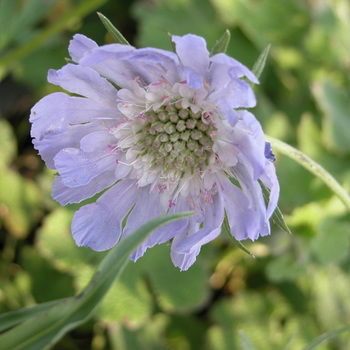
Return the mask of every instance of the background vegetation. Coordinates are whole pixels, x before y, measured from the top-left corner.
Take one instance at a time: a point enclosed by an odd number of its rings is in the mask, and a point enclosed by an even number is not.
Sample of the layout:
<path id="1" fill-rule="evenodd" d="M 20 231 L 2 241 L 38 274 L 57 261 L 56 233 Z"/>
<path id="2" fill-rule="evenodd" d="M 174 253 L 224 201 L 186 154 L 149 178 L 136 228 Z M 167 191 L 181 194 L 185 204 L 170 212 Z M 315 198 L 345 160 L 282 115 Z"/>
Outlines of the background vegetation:
<path id="1" fill-rule="evenodd" d="M 232 37 L 227 53 L 250 67 L 269 42 L 273 46 L 259 86 L 254 86 L 259 105 L 252 111 L 263 125 L 265 132 L 295 146 L 321 164 L 349 191 L 350 185 L 350 8 L 348 0 L 109 0 L 0 0 L 0 313 L 47 301 L 74 295 L 86 284 L 105 254 L 76 247 L 70 233 L 71 218 L 78 206 L 72 205 L 62 208 L 50 198 L 50 188 L 54 174 L 45 167 L 30 143 L 28 116 L 31 106 L 42 97 L 59 89 L 46 83 L 47 69 L 64 66 L 69 39 L 77 32 L 85 34 L 101 44 L 112 41 L 95 12 L 101 12 L 108 17 L 131 43 L 138 47 L 151 46 L 171 50 L 167 32 L 178 35 L 193 33 L 205 37 L 210 49 L 227 28 L 231 30 Z M 350 324 L 350 220 L 344 206 L 321 181 L 289 159 L 277 154 L 276 168 L 281 185 L 280 207 L 293 233 L 291 237 L 274 226 L 271 236 L 246 245 L 257 256 L 255 260 L 232 245 L 225 234 L 204 247 L 195 265 L 186 272 L 179 272 L 171 263 L 167 244 L 150 249 L 136 264 L 130 263 L 122 277 L 111 289 L 95 315 L 89 322 L 66 335 L 54 348 L 58 350 L 91 349 L 95 350 L 152 349 L 228 349 L 301 349 L 319 335 Z M 350 342 L 349 332 L 344 332 L 316 349 L 348 350 Z"/>

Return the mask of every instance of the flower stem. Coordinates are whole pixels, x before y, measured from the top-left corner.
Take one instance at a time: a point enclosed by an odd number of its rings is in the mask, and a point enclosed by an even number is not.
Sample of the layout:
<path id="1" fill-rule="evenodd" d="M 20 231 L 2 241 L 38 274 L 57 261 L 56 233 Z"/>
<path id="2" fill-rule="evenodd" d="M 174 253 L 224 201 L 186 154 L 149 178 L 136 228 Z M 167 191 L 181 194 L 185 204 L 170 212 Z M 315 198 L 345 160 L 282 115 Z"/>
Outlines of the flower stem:
<path id="1" fill-rule="evenodd" d="M 343 203 L 346 207 L 349 212 L 350 210 L 350 196 L 345 190 L 336 180 L 332 175 L 327 172 L 324 168 L 300 151 L 289 145 L 279 140 L 269 136 L 265 135 L 266 141 L 270 142 L 273 148 L 277 151 L 289 157 L 301 165 L 316 176 L 320 178 L 338 197 Z"/>

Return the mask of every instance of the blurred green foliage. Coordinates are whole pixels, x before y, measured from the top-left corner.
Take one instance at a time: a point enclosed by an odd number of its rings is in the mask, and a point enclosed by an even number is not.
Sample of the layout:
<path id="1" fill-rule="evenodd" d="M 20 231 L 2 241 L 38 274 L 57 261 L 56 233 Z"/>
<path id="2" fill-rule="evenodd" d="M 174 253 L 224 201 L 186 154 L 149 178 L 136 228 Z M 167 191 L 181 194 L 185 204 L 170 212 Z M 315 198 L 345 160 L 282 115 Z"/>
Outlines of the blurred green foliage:
<path id="1" fill-rule="evenodd" d="M 179 35 L 191 32 L 205 37 L 210 50 L 228 27 L 232 38 L 227 53 L 251 68 L 264 47 L 271 42 L 270 55 L 259 86 L 254 87 L 259 103 L 253 111 L 262 124 L 266 133 L 292 144 L 325 167 L 349 190 L 350 186 L 350 8 L 348 0 L 132 0 L 62 0 L 0 0 L 0 182 L 0 312 L 73 295 L 85 285 L 105 254 L 76 247 L 70 234 L 70 221 L 76 206 L 62 208 L 49 198 L 53 173 L 45 169 L 30 142 L 28 117 L 30 107 L 43 96 L 58 89 L 46 83 L 47 70 L 65 65 L 68 42 L 75 32 L 86 34 L 100 44 L 112 41 L 95 12 L 99 11 L 108 17 L 131 43 L 139 47 L 152 46 L 171 50 L 168 33 Z M 350 217 L 340 201 L 317 179 L 291 160 L 278 154 L 276 165 L 281 185 L 280 206 L 293 233 L 291 237 L 275 227 L 271 236 L 253 243 L 245 242 L 255 256 L 255 260 L 234 247 L 224 235 L 203 249 L 196 264 L 187 272 L 180 272 L 171 265 L 168 246 L 164 244 L 149 250 L 136 264 L 130 263 L 121 279 L 112 287 L 92 321 L 70 333 L 56 345 L 53 349 L 175 349 L 290 349 L 301 349 L 321 334 L 350 324 L 350 256 L 349 251 Z M 347 350 L 350 343 L 349 332 L 342 332 L 316 349 Z"/>

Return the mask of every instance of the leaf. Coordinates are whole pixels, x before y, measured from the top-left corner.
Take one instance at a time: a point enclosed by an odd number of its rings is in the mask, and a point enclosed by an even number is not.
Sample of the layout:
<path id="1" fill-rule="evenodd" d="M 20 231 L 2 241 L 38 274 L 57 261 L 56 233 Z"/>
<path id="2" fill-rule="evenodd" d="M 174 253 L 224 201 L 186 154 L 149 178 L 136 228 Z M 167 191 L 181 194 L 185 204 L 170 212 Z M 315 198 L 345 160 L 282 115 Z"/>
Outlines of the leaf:
<path id="1" fill-rule="evenodd" d="M 306 268 L 306 264 L 301 263 L 297 261 L 295 257 L 292 254 L 288 253 L 281 256 L 275 258 L 269 262 L 266 268 L 266 274 L 269 280 L 273 282 L 294 281 L 301 275 L 305 273 Z"/>
<path id="2" fill-rule="evenodd" d="M 74 277 L 76 286 L 77 284 L 79 291 L 87 285 L 98 265 L 106 253 L 96 252 L 89 248 L 83 247 L 77 247 L 71 235 L 70 229 L 73 213 L 65 208 L 58 208 L 47 217 L 38 233 L 38 248 L 41 254 L 53 263 L 59 269 L 67 272 Z M 97 310 L 96 316 L 104 321 L 123 323 L 125 319 L 130 324 L 137 327 L 146 322 L 146 319 L 151 316 L 152 310 L 151 296 L 147 287 L 143 280 L 140 272 L 142 268 L 137 264 L 128 264 L 125 271 L 118 280 L 118 282 L 113 284 L 104 298 Z M 153 258 L 153 248 L 151 254 Z"/>
<path id="3" fill-rule="evenodd" d="M 344 219 L 342 222 L 339 218 L 334 218 L 330 217 L 325 219 L 320 225 L 318 229 L 318 234 L 313 240 L 311 244 L 311 250 L 315 255 L 317 259 L 321 264 L 338 263 L 345 260 L 349 254 L 350 232 L 350 224 L 348 219 Z"/>
<path id="4" fill-rule="evenodd" d="M 31 285 L 30 290 L 37 303 L 47 302 L 51 300 L 60 299 L 74 295 L 76 291 L 74 287 L 74 279 L 72 275 L 55 268 L 47 259 L 43 258 L 37 250 L 29 246 L 25 246 L 21 251 L 20 259 L 19 263 L 23 270 L 27 272 L 30 279 Z"/>
<path id="5" fill-rule="evenodd" d="M 227 28 L 226 30 L 222 36 L 216 43 L 212 49 L 210 53 L 210 56 L 214 56 L 216 54 L 221 53 L 225 53 L 229 44 L 231 35 L 229 30 Z"/>
<path id="6" fill-rule="evenodd" d="M 10 328 L 24 321 L 29 318 L 33 317 L 38 314 L 46 312 L 50 309 L 55 305 L 62 302 L 62 300 L 55 300 L 53 301 L 47 302 L 39 304 L 32 306 L 21 308 L 21 309 L 5 313 L 0 315 L 0 332 Z"/>
<path id="7" fill-rule="evenodd" d="M 169 246 L 162 244 L 149 249 L 141 259 L 141 263 L 129 264 L 120 279 L 112 286 L 102 302 L 96 315 L 105 321 L 123 323 L 126 319 L 128 324 L 138 327 L 144 324 L 152 314 L 153 301 L 152 296 L 155 296 L 160 306 L 166 310 L 181 312 L 192 310 L 203 304 L 208 297 L 209 287 L 207 283 L 209 277 L 205 264 L 195 264 L 187 271 L 181 272 L 173 266 L 170 257 Z M 96 264 L 100 259 L 101 253 L 95 252 L 88 248 L 78 248 L 75 244 L 69 231 L 72 213 L 60 207 L 48 216 L 38 234 L 38 247 L 41 253 L 60 269 L 68 272 L 75 277 L 76 284 L 82 288 L 86 285 L 94 270 Z M 145 276 L 151 283 L 152 295 L 149 290 L 149 284 L 145 282 Z"/>
<path id="8" fill-rule="evenodd" d="M 32 33 L 34 29 L 34 25 L 42 19 L 52 8 L 58 0 L 47 1 L 43 2 L 42 0 L 28 0 L 24 1 L 14 0 L 0 0 L 0 51 L 1 51 L 11 44 L 19 44 L 23 42 L 24 38 Z"/>
<path id="9" fill-rule="evenodd" d="M 122 44 L 126 45 L 130 45 L 129 43 L 122 34 L 118 31 L 107 17 L 106 17 L 101 13 L 97 12 L 98 15 L 103 24 L 107 30 L 109 32 L 116 42 Z"/>
<path id="10" fill-rule="evenodd" d="M 32 53 L 40 47 L 50 39 L 71 25 L 71 23 L 80 19 L 92 11 L 106 2 L 108 0 L 87 0 L 82 2 L 65 15 L 61 17 L 55 22 L 49 26 L 29 40 L 22 45 L 14 47 L 13 49 L 9 51 L 0 58 L 0 72 L 2 67 L 8 68 L 16 64 L 20 60 Z"/>
<path id="11" fill-rule="evenodd" d="M 2 350 L 26 350 L 47 349 L 61 338 L 65 333 L 86 321 L 101 301 L 115 279 L 119 277 L 129 259 L 130 254 L 150 233 L 158 227 L 172 221 L 182 219 L 193 214 L 193 212 L 188 212 L 162 216 L 150 221 L 138 229 L 132 234 L 121 241 L 110 251 L 99 267 L 94 276 L 86 288 L 77 296 L 59 302 L 46 312 L 27 320 L 23 323 L 5 333 L 0 336 L 0 344 L 7 344 Z"/>
<path id="12" fill-rule="evenodd" d="M 258 77 L 258 80 L 261 75 L 265 66 L 268 55 L 270 50 L 271 44 L 268 44 L 267 46 L 262 52 L 255 63 L 252 69 L 252 71 L 256 77 L 257 79 Z M 251 82 L 250 81 L 250 86 L 252 86 L 255 84 Z"/>
<path id="13" fill-rule="evenodd" d="M 3 119 L 0 119 L 0 166 L 3 165 L 10 165 L 16 155 L 17 151 L 17 145 L 15 139 L 16 139 L 11 126 L 10 123 Z"/>
<path id="14" fill-rule="evenodd" d="M 194 33 L 205 38 L 209 46 L 214 45 L 218 37 L 220 37 L 227 27 L 218 19 L 215 9 L 210 1 L 196 0 L 187 1 L 179 0 L 174 0 L 170 1 L 157 1 L 155 6 L 148 6 L 147 2 L 140 1 L 132 8 L 134 16 L 138 22 L 138 36 L 137 45 L 143 47 L 155 47 L 163 49 L 169 49 L 169 43 L 166 33 L 169 32 L 175 35 L 184 35 L 190 33 Z"/>
<path id="15" fill-rule="evenodd" d="M 350 153 L 350 139 L 349 134 L 350 124 L 350 120 L 349 116 L 350 112 L 349 91 L 344 91 L 335 86 L 334 82 L 329 81 L 322 83 L 315 83 L 312 90 L 318 104 L 324 113 L 325 117 L 325 121 L 323 127 L 323 135 L 327 142 L 331 147 L 333 149 L 339 152 Z"/>
<path id="16" fill-rule="evenodd" d="M 209 297 L 209 289 L 208 280 L 210 276 L 206 268 L 199 261 L 186 271 L 181 271 L 172 264 L 170 256 L 170 247 L 164 244 L 153 247 L 142 259 L 142 264 L 138 265 L 141 269 L 141 276 L 147 276 L 151 286 L 154 295 L 160 307 L 168 312 L 177 313 L 189 312 L 191 310 L 196 309 L 203 304 Z"/>
<path id="17" fill-rule="evenodd" d="M 291 234 L 291 232 L 287 224 L 281 211 L 278 206 L 277 206 L 274 212 L 271 217 L 271 219 L 279 228 L 283 230 L 289 234 Z M 261 182 L 259 182 L 262 188 L 263 195 L 266 203 L 268 203 L 270 192 L 270 190 L 266 187 L 264 183 L 260 181 Z"/>
<path id="18" fill-rule="evenodd" d="M 246 334 L 243 330 L 239 330 L 240 345 L 241 345 L 242 350 L 257 350 L 252 341 Z"/>
<path id="19" fill-rule="evenodd" d="M 39 219 L 42 214 L 42 196 L 36 184 L 32 181 L 23 177 L 10 169 L 1 169 L 0 184 L 0 216 L 9 232 L 18 238 L 26 237 L 32 227 Z"/>
<path id="20" fill-rule="evenodd" d="M 314 349 L 319 345 L 326 342 L 331 339 L 339 335 L 343 332 L 349 330 L 350 330 L 350 326 L 345 326 L 329 332 L 323 334 L 310 343 L 305 347 L 301 350 L 310 350 Z"/>

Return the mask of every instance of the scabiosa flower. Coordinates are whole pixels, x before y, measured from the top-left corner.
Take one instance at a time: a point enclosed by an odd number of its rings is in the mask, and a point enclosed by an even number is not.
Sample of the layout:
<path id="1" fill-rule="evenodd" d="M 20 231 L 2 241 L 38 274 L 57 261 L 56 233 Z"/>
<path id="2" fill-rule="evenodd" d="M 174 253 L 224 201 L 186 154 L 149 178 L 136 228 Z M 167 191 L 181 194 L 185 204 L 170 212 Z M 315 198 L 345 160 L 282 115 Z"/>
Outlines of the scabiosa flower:
<path id="1" fill-rule="evenodd" d="M 269 219 L 276 207 L 279 193 L 279 186 L 272 162 L 274 158 L 270 145 L 265 143 L 262 128 L 254 116 L 243 108 L 254 107 L 257 101 L 250 86 L 242 77 L 258 84 L 256 77 L 244 65 L 222 53 L 210 56 L 204 39 L 195 35 L 173 36 L 176 53 L 153 48 L 136 49 L 132 46 L 117 44 L 99 46 L 89 38 L 78 34 L 71 41 L 69 51 L 72 61 L 59 70 L 50 70 L 47 80 L 72 94 L 58 92 L 46 96 L 33 107 L 31 114 L 33 143 L 48 167 L 59 171 L 53 183 L 52 197 L 62 205 L 79 202 L 103 192 L 95 203 L 84 205 L 75 213 L 72 224 L 72 234 L 78 246 L 88 246 L 97 251 L 107 250 L 147 221 L 162 214 L 194 210 L 194 216 L 167 225 L 155 231 L 131 256 L 134 261 L 143 255 L 146 249 L 172 239 L 171 256 L 173 263 L 184 271 L 194 263 L 202 245 L 219 236 L 226 211 L 232 235 L 238 240 L 255 239 L 270 233 Z M 265 204 L 259 180 L 270 189 L 269 202 Z"/>

